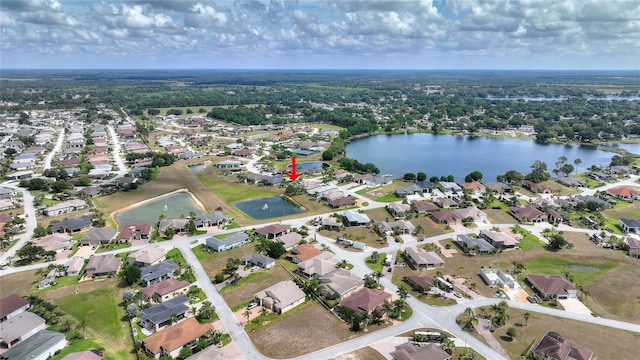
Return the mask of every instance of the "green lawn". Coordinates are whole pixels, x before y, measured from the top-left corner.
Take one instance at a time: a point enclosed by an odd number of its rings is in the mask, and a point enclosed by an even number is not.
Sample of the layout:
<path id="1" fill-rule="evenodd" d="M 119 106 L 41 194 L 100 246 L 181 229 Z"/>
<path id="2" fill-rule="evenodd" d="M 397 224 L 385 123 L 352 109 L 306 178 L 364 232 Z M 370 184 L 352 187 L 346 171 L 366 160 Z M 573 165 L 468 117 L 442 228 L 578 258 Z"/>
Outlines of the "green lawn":
<path id="1" fill-rule="evenodd" d="M 131 358 L 130 350 L 132 345 L 128 332 L 128 325 L 126 321 L 120 321 L 124 316 L 124 310 L 117 305 L 121 297 L 117 289 L 113 287 L 106 287 L 100 289 L 69 295 L 54 299 L 53 302 L 59 306 L 61 310 L 73 318 L 79 323 L 85 322 L 87 336 L 92 338 L 106 349 L 106 353 L 116 359 L 126 359 Z"/>
<path id="2" fill-rule="evenodd" d="M 273 196 L 283 194 L 278 188 L 259 188 L 249 185 L 223 181 L 221 181 L 211 176 L 198 175 L 199 180 L 208 188 L 229 205 L 239 201 L 256 198 Z"/>
<path id="3" fill-rule="evenodd" d="M 81 339 L 69 340 L 69 344 L 58 354 L 53 357 L 53 360 L 60 360 L 68 354 L 75 352 L 86 351 L 86 350 L 97 349 L 102 346 L 93 340 L 94 339 L 89 338 L 87 339 Z M 117 359 L 117 358 L 105 351 L 105 360 Z"/>
<path id="4" fill-rule="evenodd" d="M 51 290 L 57 289 L 68 286 L 78 284 L 79 276 L 63 276 L 65 277 L 60 277 L 56 278 L 55 283 L 56 284 L 52 286 L 45 289 L 37 289 L 37 286 L 33 291 L 35 295 L 41 295 Z"/>
<path id="5" fill-rule="evenodd" d="M 546 244 L 528 231 L 522 228 L 517 228 L 516 232 L 524 236 L 520 241 L 520 248 L 523 250 L 529 250 L 537 248 L 544 248 Z"/>
<path id="6" fill-rule="evenodd" d="M 381 253 L 379 258 L 377 262 L 371 262 L 368 257 L 365 264 L 374 271 L 378 271 L 382 272 L 383 270 L 384 265 L 383 264 L 386 257 L 386 253 Z"/>
<path id="7" fill-rule="evenodd" d="M 619 266 L 619 264 L 614 262 L 592 262 L 582 261 L 578 262 L 574 260 L 560 258 L 556 256 L 537 256 L 534 261 L 526 263 L 526 272 L 534 274 L 536 273 L 543 274 L 560 274 L 564 271 L 568 271 L 573 276 L 575 283 L 581 284 L 586 286 L 592 283 L 607 272 L 607 271 L 612 270 Z M 594 271 L 582 270 L 569 267 L 569 265 L 580 265 L 592 267 L 600 269 L 600 271 Z"/>
<path id="8" fill-rule="evenodd" d="M 382 202 L 394 202 L 403 199 L 397 196 L 396 196 L 395 192 L 390 192 L 385 195 L 382 196 L 375 199 L 375 201 Z"/>

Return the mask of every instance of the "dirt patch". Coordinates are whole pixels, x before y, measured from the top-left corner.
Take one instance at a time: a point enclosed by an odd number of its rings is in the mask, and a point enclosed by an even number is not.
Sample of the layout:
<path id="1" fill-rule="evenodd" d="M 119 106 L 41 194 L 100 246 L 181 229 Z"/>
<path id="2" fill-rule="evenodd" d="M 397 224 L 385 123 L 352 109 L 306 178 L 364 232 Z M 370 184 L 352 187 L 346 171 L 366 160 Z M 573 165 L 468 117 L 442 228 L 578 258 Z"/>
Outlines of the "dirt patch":
<path id="1" fill-rule="evenodd" d="M 458 253 L 458 252 L 455 248 L 451 247 L 448 249 L 447 249 L 442 245 L 441 245 L 439 241 L 437 241 L 433 243 L 438 246 L 440 250 L 441 251 L 439 251 L 441 255 L 447 258 L 450 258 L 454 256 L 454 254 Z"/>
<path id="2" fill-rule="evenodd" d="M 264 355 L 275 358 L 292 358 L 334 345 L 354 337 L 347 324 L 341 321 L 331 314 L 319 304 L 314 302 L 307 302 L 284 314 L 276 321 L 249 335 L 256 346 Z M 370 331 L 376 326 L 370 326 Z"/>

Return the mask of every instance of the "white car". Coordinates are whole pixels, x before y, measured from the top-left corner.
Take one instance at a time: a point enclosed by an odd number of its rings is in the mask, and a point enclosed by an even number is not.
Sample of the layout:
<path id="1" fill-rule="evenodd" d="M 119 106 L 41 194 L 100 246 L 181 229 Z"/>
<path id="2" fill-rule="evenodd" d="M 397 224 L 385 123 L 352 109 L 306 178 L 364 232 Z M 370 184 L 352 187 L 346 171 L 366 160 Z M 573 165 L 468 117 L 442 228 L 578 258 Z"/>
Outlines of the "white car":
<path id="1" fill-rule="evenodd" d="M 247 310 L 250 310 L 258 306 L 259 305 L 255 302 L 251 302 L 247 307 Z"/>

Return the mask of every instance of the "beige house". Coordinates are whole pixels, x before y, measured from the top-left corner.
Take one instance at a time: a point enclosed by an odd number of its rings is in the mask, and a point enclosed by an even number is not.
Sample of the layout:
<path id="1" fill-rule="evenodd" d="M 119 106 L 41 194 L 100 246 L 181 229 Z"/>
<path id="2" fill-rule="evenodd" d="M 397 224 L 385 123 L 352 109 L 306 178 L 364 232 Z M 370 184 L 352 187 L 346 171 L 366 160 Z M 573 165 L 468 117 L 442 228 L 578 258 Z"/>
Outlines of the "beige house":
<path id="1" fill-rule="evenodd" d="M 444 266 L 444 262 L 435 252 L 431 251 L 426 251 L 418 250 L 412 247 L 410 247 L 405 250 L 405 255 L 410 264 L 414 269 L 419 270 L 424 270 Z"/>
<path id="2" fill-rule="evenodd" d="M 281 314 L 304 302 L 306 295 L 292 280 L 287 280 L 276 283 L 272 286 L 261 291 L 255 294 L 254 297 L 260 305 L 277 313 Z"/>

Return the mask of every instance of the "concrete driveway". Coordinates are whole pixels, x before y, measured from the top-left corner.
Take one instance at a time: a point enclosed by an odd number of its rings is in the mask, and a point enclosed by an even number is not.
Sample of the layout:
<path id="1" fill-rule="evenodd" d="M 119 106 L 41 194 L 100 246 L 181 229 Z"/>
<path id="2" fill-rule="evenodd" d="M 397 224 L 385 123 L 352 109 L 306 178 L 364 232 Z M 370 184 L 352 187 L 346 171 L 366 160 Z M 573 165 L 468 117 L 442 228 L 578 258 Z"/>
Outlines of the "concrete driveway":
<path id="1" fill-rule="evenodd" d="M 567 299 L 565 300 L 558 300 L 562 305 L 564 307 L 565 311 L 568 311 L 580 314 L 590 315 L 592 314 L 591 310 L 584 305 L 580 300 L 576 299 Z"/>

